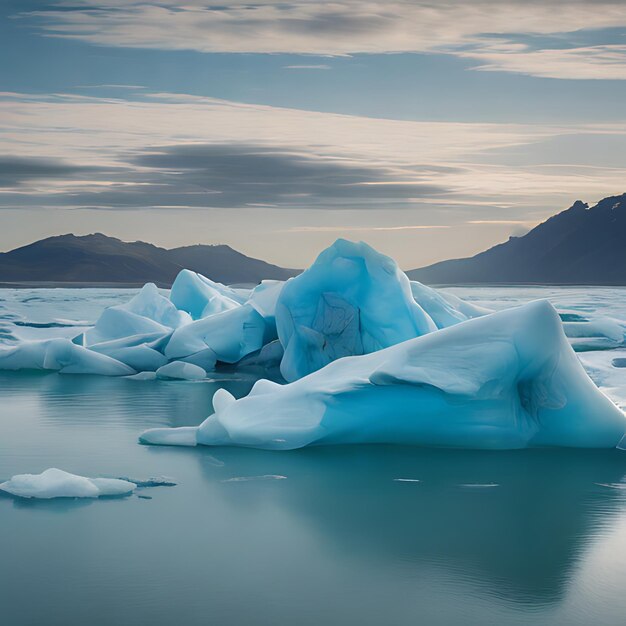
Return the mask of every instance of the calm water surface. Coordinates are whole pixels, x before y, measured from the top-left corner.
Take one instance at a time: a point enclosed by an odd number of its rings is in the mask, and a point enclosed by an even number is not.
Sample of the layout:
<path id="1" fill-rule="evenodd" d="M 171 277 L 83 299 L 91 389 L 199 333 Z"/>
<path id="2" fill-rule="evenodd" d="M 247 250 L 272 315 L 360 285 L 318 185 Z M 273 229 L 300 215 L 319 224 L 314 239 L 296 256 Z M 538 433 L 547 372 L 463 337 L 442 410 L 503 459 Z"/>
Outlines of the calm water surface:
<path id="1" fill-rule="evenodd" d="M 137 445 L 137 435 L 146 428 L 198 424 L 211 412 L 211 395 L 221 385 L 238 396 L 247 393 L 254 379 L 230 374 L 217 382 L 144 382 L 98 377 L 0 372 L 0 478 L 55 466 L 87 476 L 171 476 L 179 485 L 154 488 L 124 499 L 29 502 L 0 496 L 0 623 L 9 626 L 36 625 L 307 625 L 504 624 L 623 625 L 626 618 L 626 458 L 623 452 L 536 451 L 484 452 L 360 446 L 278 452 L 217 448 L 162 448 Z"/>

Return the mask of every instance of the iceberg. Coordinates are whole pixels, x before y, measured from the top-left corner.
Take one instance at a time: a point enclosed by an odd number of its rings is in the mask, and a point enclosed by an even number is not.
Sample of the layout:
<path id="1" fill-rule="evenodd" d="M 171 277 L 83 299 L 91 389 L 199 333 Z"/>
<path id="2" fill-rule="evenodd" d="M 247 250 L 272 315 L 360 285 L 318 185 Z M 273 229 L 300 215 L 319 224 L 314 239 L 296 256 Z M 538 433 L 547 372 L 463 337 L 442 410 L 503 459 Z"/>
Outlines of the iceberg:
<path id="1" fill-rule="evenodd" d="M 167 363 L 167 358 L 160 352 L 170 335 L 155 334 L 137 335 L 100 343 L 89 346 L 91 351 L 106 355 L 123 363 L 138 371 L 154 371 Z"/>
<path id="2" fill-rule="evenodd" d="M 115 359 L 75 344 L 68 339 L 58 338 L 49 340 L 33 341 L 25 341 L 13 347 L 5 349 L 0 349 L 0 369 L 7 370 L 20 370 L 24 369 L 45 370 L 55 370 L 65 374 L 96 374 L 108 376 L 125 376 L 135 374 L 135 370 L 129 366 Z"/>
<path id="3" fill-rule="evenodd" d="M 169 334 L 172 330 L 192 321 L 189 314 L 179 310 L 165 297 L 160 294 L 154 284 L 148 283 L 128 303 L 107 308 L 102 314 L 93 328 L 86 331 L 83 336 L 83 345 L 89 346 L 103 342 L 144 334 L 158 334 L 162 336 Z"/>
<path id="4" fill-rule="evenodd" d="M 430 317 L 439 329 L 445 328 L 463 321 L 488 314 L 494 311 L 469 303 L 451 294 L 446 294 L 440 293 L 434 289 L 416 281 L 410 281 L 411 291 L 414 299 Z"/>
<path id="5" fill-rule="evenodd" d="M 278 299 L 285 284 L 285 281 L 269 280 L 263 280 L 259 285 L 252 290 L 246 303 L 251 305 L 266 321 L 266 323 L 271 324 L 275 326 L 275 316 Z"/>
<path id="6" fill-rule="evenodd" d="M 235 363 L 247 355 L 260 349 L 268 340 L 268 327 L 263 317 L 250 304 L 245 304 L 195 321 L 174 331 L 165 349 L 165 356 L 169 359 L 187 360 L 197 354 L 206 354 L 207 349 L 217 360 L 227 363 Z"/>
<path id="7" fill-rule="evenodd" d="M 280 292 L 276 306 L 276 323 L 278 335 L 285 352 L 281 365 L 281 372 L 286 381 L 294 381 L 342 357 L 367 354 L 436 330 L 437 326 L 428 314 L 413 298 L 409 280 L 392 259 L 379 253 L 363 242 L 356 243 L 340 239 L 320 254 L 312 266 L 298 276 L 287 281 Z"/>
<path id="8" fill-rule="evenodd" d="M 50 468 L 39 474 L 22 474 L 14 476 L 9 480 L 0 484 L 0 490 L 17 497 L 46 499 L 59 498 L 96 498 L 104 496 L 121 496 L 130 494 L 136 489 L 137 485 L 126 480 L 109 478 L 89 478 L 77 475 L 55 468 Z"/>
<path id="9" fill-rule="evenodd" d="M 244 446 L 285 451 L 310 445 L 380 443 L 489 449 L 510 449 L 536 447 L 616 448 L 626 432 L 626 417 L 593 383 L 567 342 L 557 311 L 544 300 L 463 322 L 366 355 L 342 358 L 292 383 L 281 385 L 265 380 L 258 381 L 247 396 L 238 400 L 221 388 L 213 397 L 214 413 L 195 429 L 195 444 Z M 178 429 L 153 429 L 141 434 L 141 443 L 194 445 L 193 430 L 188 427 L 183 432 Z"/>
<path id="10" fill-rule="evenodd" d="M 235 308 L 245 301 L 245 297 L 236 291 L 219 283 L 214 282 L 198 273 L 188 270 L 182 270 L 177 276 L 171 288 L 170 295 L 170 301 L 178 310 L 185 311 L 195 320 Z"/>
<path id="11" fill-rule="evenodd" d="M 618 321 L 610 318 L 602 317 L 598 317 L 587 321 L 564 321 L 563 324 L 566 335 L 570 338 L 570 342 L 576 352 L 582 352 L 600 350 L 610 350 L 624 346 L 626 343 L 626 326 Z"/>
<path id="12" fill-rule="evenodd" d="M 156 378 L 167 380 L 202 380 L 206 378 L 206 371 L 202 368 L 194 364 L 178 361 L 174 361 L 157 369 L 156 374 Z"/>

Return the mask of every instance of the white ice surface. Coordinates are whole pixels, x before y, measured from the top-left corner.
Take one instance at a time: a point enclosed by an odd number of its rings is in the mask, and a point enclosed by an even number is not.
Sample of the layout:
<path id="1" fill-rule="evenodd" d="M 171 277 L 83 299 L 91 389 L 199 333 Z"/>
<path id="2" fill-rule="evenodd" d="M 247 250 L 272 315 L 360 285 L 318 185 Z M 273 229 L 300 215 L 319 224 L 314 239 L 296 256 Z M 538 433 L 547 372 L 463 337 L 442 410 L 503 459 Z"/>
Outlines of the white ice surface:
<path id="1" fill-rule="evenodd" d="M 170 292 L 170 299 L 177 309 L 187 312 L 194 320 L 235 308 L 244 301 L 244 297 L 236 291 L 224 285 L 215 282 L 195 272 L 188 270 L 182 270 L 175 279 Z"/>
<path id="2" fill-rule="evenodd" d="M 9 480 L 0 484 L 0 490 L 15 496 L 26 498 L 50 499 L 55 498 L 97 498 L 103 496 L 118 496 L 130 494 L 135 490 L 136 484 L 125 480 L 108 478 L 89 478 L 77 475 L 55 468 L 50 468 L 39 474 L 25 474 L 15 475 Z"/>

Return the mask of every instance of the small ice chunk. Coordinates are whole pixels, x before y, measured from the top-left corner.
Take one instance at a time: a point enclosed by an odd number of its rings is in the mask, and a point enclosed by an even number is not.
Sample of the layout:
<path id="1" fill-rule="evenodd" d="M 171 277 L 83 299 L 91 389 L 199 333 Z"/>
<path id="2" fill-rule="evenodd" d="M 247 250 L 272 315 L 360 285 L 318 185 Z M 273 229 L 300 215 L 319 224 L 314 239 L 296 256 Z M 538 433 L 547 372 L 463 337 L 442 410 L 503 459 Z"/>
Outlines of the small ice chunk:
<path id="1" fill-rule="evenodd" d="M 193 364 L 180 361 L 174 361 L 159 368 L 156 372 L 157 378 L 167 380 L 204 380 L 207 376 L 206 371 L 202 368 Z"/>
<path id="2" fill-rule="evenodd" d="M 220 481 L 224 483 L 235 482 L 265 481 L 270 480 L 283 480 L 288 478 L 282 475 L 275 475 L 267 474 L 269 475 L 250 476 L 246 476 L 234 477 Z"/>
<path id="3" fill-rule="evenodd" d="M 39 474 L 22 474 L 14 476 L 9 480 L 0 484 L 0 490 L 19 497 L 47 499 L 58 498 L 97 498 L 103 496 L 117 496 L 126 495 L 134 491 L 137 485 L 127 480 L 106 478 L 89 478 L 77 475 L 55 468 L 50 468 Z"/>
<path id="4" fill-rule="evenodd" d="M 120 477 L 120 480 L 128 481 L 136 484 L 138 488 L 147 488 L 163 486 L 176 486 L 177 484 L 173 479 L 163 476 L 157 477 L 150 477 L 146 479 L 139 479 L 124 477 Z"/>
<path id="5" fill-rule="evenodd" d="M 460 484 L 459 487 L 466 488 L 475 488 L 479 489 L 486 488 L 492 488 L 499 487 L 499 484 L 495 483 L 463 483 L 465 484 Z"/>

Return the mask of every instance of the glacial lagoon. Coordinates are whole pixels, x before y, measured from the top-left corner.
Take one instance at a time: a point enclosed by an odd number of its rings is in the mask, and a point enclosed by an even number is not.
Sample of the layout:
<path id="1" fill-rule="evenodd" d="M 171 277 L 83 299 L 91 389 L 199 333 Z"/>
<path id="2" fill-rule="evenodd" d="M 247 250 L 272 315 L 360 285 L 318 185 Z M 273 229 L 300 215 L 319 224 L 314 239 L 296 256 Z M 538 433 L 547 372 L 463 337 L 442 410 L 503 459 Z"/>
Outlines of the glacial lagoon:
<path id="1" fill-rule="evenodd" d="M 212 411 L 211 397 L 220 387 L 241 398 L 256 382 L 253 373 L 222 370 L 203 381 L 143 381 L 112 377 L 34 372 L 0 372 L 0 479 L 57 466 L 80 475 L 145 479 L 155 476 L 170 476 L 177 486 L 147 488 L 125 498 L 35 501 L 0 496 L 1 559 L 0 595 L 2 622 L 16 626 L 50 624 L 286 624 L 623 624 L 626 608 L 626 464 L 623 451 L 543 449 L 508 451 L 443 450 L 401 446 L 331 446 L 280 452 L 220 447 L 173 448 L 138 445 L 138 434 L 151 428 L 199 425 Z M 0 337 L 71 336 L 94 322 L 105 307 L 127 301 L 136 291 L 94 289 L 0 290 Z M 468 287 L 444 289 L 477 305 L 500 309 L 547 297 L 568 320 L 580 317 L 626 320 L 626 289 Z M 623 409 L 626 403 L 625 349 L 605 349 L 600 341 L 588 343 L 578 354 L 591 377 Z"/>

